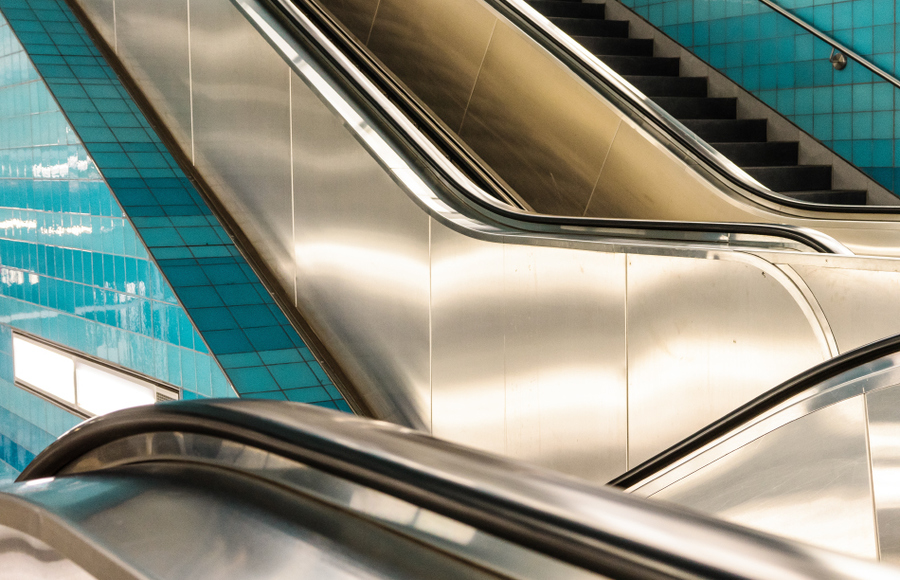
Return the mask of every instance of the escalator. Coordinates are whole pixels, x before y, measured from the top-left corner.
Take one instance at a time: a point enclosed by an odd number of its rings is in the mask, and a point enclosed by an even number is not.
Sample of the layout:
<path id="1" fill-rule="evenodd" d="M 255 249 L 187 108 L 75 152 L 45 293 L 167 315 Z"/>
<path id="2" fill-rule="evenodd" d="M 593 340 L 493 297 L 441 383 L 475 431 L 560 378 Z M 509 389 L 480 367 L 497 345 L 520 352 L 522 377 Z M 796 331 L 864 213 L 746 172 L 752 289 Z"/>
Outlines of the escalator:
<path id="1" fill-rule="evenodd" d="M 521 0 L 460 0 L 454 3 L 323 0 L 322 4 L 351 32 L 352 43 L 363 44 L 517 192 L 536 212 L 616 218 L 792 224 L 824 231 L 860 254 L 896 255 L 898 197 L 746 92 L 694 58 L 679 77 L 678 48 L 671 40 L 663 57 L 650 56 L 663 39 L 642 30 L 640 38 L 628 37 L 638 24 L 614 1 L 606 5 L 557 0 L 535 3 L 533 8 Z M 896 88 L 877 78 L 875 84 Z M 847 74 L 857 75 L 854 62 Z"/>
<path id="2" fill-rule="evenodd" d="M 351 38 L 313 3 L 191 2 L 190 19 L 178 2 L 118 3 L 113 18 L 84 1 L 82 15 L 99 36 L 116 34 L 105 53 L 160 126 L 169 127 L 168 147 L 244 237 L 237 239 L 288 310 L 304 320 L 347 381 L 338 385 L 349 401 L 361 401 L 368 414 L 489 451 L 524 459 L 599 483 L 617 476 L 800 371 L 864 344 L 900 331 L 900 316 L 891 299 L 900 283 L 900 263 L 893 259 L 855 256 L 827 234 L 791 225 L 568 218 L 516 210 L 518 192 L 461 142 L 368 53 L 343 42 Z M 164 79 L 190 79 L 183 85 L 166 84 Z M 185 45 L 171 40 L 184 31 Z M 848 221 L 851 229 L 872 224 Z"/>
<path id="3" fill-rule="evenodd" d="M 17 578 L 179 579 L 184 578 L 467 578 L 486 579 L 597 578 L 810 579 L 897 578 L 900 572 L 889 566 L 831 553 L 577 481 L 442 442 L 409 430 L 297 404 L 254 401 L 172 402 L 122 411 L 83 423 L 46 449 L 14 483 L 0 488 L 0 570 Z"/>
<path id="4" fill-rule="evenodd" d="M 837 189 L 833 188 L 834 168 L 828 164 L 800 163 L 800 141 L 770 139 L 766 118 L 738 118 L 737 97 L 714 97 L 709 94 L 708 77 L 681 74 L 679 57 L 654 56 L 653 40 L 630 38 L 629 21 L 606 18 L 604 4 L 590 4 L 568 1 L 537 0 L 529 3 L 559 28 L 569 34 L 629 83 L 674 117 L 695 134 L 736 164 L 749 175 L 773 191 L 794 199 L 826 204 L 847 205 L 867 205 L 867 190 Z"/>
<path id="5" fill-rule="evenodd" d="M 757 398 L 611 482 L 636 495 L 664 500 L 741 524 L 846 553 L 891 562 L 900 561 L 897 531 L 898 506 L 896 493 L 900 396 L 900 337 L 891 337 L 843 355 L 801 374 Z"/>

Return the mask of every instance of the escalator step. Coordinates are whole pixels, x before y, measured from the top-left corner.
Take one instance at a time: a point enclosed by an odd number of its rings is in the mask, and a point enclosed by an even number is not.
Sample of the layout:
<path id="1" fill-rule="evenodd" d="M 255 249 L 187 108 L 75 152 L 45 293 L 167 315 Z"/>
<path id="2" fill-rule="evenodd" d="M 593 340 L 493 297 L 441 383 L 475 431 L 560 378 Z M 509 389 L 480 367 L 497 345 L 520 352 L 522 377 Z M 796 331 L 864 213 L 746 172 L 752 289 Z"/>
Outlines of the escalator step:
<path id="1" fill-rule="evenodd" d="M 798 142 L 776 142 L 754 143 L 739 143 L 709 143 L 713 147 L 739 166 L 781 166 L 796 165 L 798 161 Z"/>
<path id="2" fill-rule="evenodd" d="M 648 57 L 653 55 L 653 43 L 652 39 L 639 39 L 623 38 L 582 36 L 574 35 L 573 39 L 590 51 L 597 55 L 617 55 L 646 56 Z"/>
<path id="3" fill-rule="evenodd" d="M 677 77 L 679 73 L 680 58 L 674 58 L 658 57 L 636 56 L 619 56 L 607 55 L 599 59 L 621 75 L 656 76 L 664 76 Z"/>
<path id="4" fill-rule="evenodd" d="M 767 121 L 763 119 L 686 119 L 681 122 L 702 139 L 708 142 L 765 142 L 767 135 Z"/>
<path id="5" fill-rule="evenodd" d="M 591 19 L 571 18 L 552 17 L 548 19 L 563 31 L 571 35 L 628 38 L 628 33 L 629 23 L 625 21 L 595 20 Z"/>
<path id="6" fill-rule="evenodd" d="M 815 203 L 847 205 L 867 205 L 867 192 L 864 190 L 822 190 L 820 191 L 801 191 L 781 192 L 783 195 L 803 201 Z"/>
<path id="7" fill-rule="evenodd" d="M 659 97 L 673 97 L 677 96 L 686 97 L 707 97 L 707 77 L 672 77 L 650 76 L 623 75 L 630 83 L 647 96 L 652 98 Z"/>
<path id="8" fill-rule="evenodd" d="M 603 19 L 605 16 L 605 4 L 589 4 L 577 2 L 544 0 L 529 0 L 526 2 L 543 15 L 549 17 L 561 17 L 590 18 Z"/>
<path id="9" fill-rule="evenodd" d="M 764 185 L 775 191 L 818 191 L 831 189 L 832 169 L 831 165 L 805 165 L 803 166 L 779 166 L 757 167 L 742 167 L 746 172 Z"/>
<path id="10" fill-rule="evenodd" d="M 680 120 L 691 119 L 736 119 L 736 98 L 682 97 L 654 97 L 654 101 L 674 117 Z"/>

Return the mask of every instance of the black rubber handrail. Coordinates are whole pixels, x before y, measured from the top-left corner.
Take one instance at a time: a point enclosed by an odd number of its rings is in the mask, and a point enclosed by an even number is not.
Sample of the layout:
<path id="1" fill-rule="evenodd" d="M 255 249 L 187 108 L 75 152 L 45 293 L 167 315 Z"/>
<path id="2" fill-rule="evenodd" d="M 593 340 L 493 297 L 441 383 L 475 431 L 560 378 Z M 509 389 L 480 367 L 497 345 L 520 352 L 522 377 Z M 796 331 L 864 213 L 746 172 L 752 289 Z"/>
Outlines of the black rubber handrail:
<path id="1" fill-rule="evenodd" d="M 785 541 L 738 526 L 612 490 L 594 486 L 429 437 L 419 432 L 296 403 L 228 399 L 224 400 L 184 401 L 134 408 L 92 419 L 73 429 L 42 452 L 16 480 L 20 482 L 58 475 L 85 454 L 126 437 L 167 432 L 205 435 L 245 445 L 297 461 L 361 485 L 381 491 L 557 559 L 615 579 L 702 578 L 711 579 L 832 578 L 863 578 L 882 568 Z M 113 468 L 128 464 L 128 460 L 109 464 Z M 153 461 L 142 454 L 134 462 Z M 171 456 L 162 455 L 161 461 L 178 461 Z M 888 569 L 883 577 L 897 578 Z M 241 469 L 222 462 L 222 468 Z M 255 470 L 255 477 L 265 477 L 265 473 Z"/>
<path id="2" fill-rule="evenodd" d="M 727 434 L 751 422 L 789 399 L 842 373 L 859 366 L 900 351 L 900 334 L 882 339 L 835 357 L 809 369 L 754 399 L 680 442 L 609 482 L 612 486 L 627 489 L 659 473 Z"/>
<path id="3" fill-rule="evenodd" d="M 726 158 L 651 100 L 635 98 L 636 89 L 623 79 L 612 77 L 609 73 L 581 55 L 555 37 L 542 23 L 537 22 L 507 0 L 484 0 L 552 54 L 563 62 L 586 82 L 596 88 L 609 90 L 652 123 L 656 128 L 685 148 L 707 167 L 732 185 L 775 203 L 801 210 L 840 213 L 900 214 L 900 206 L 876 206 L 823 204 L 799 200 L 780 195 L 766 188 L 762 188 L 730 170 L 722 161 Z M 767 0 L 758 0 L 768 5 Z"/>
<path id="4" fill-rule="evenodd" d="M 405 147 L 413 152 L 419 160 L 437 174 L 439 180 L 457 196 L 478 207 L 490 218 L 504 225 L 531 232 L 549 233 L 529 226 L 568 228 L 565 235 L 617 236 L 591 230 L 616 229 L 629 231 L 672 232 L 708 234 L 736 234 L 774 237 L 794 241 L 820 253 L 851 254 L 844 246 L 832 238 L 814 230 L 785 225 L 729 222 L 697 222 L 571 217 L 529 213 L 470 193 L 436 163 L 415 139 L 405 134 L 392 119 L 382 111 L 371 107 L 372 101 L 367 90 L 345 74 L 336 56 L 312 41 L 302 23 L 298 22 L 294 10 L 299 10 L 341 51 L 340 56 L 348 59 L 422 131 L 459 167 L 479 164 L 446 128 L 412 95 L 324 8 L 314 0 L 258 0 L 308 51 L 323 59 L 346 87 L 362 99 L 372 118 Z M 491 171 L 471 167 L 463 173 L 480 176 L 484 180 L 475 182 L 479 187 L 491 183 Z M 667 238 L 634 235 L 638 239 L 672 241 Z M 497 192 L 489 189 L 490 195 L 496 198 L 503 197 Z"/>

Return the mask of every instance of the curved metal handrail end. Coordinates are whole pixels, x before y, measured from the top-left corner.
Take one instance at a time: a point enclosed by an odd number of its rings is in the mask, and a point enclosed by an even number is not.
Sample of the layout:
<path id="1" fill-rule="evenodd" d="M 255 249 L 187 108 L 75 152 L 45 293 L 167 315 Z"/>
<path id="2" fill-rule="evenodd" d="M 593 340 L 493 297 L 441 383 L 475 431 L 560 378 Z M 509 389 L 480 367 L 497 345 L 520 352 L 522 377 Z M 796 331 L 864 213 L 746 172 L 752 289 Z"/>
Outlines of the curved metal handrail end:
<path id="1" fill-rule="evenodd" d="M 672 446 L 609 482 L 608 485 L 624 489 L 630 488 L 644 481 L 732 431 L 765 413 L 794 396 L 848 370 L 900 351 L 900 333 L 868 344 L 821 363 L 805 371 L 761 395 L 678 443 Z"/>
<path id="2" fill-rule="evenodd" d="M 132 435 L 171 431 L 212 435 L 257 447 L 424 507 L 516 544 L 607 577 L 628 580 L 655 578 L 755 579 L 801 578 L 900 578 L 896 569 L 795 543 L 679 508 L 596 486 L 544 470 L 452 444 L 401 427 L 295 403 L 227 399 L 223 400 L 182 401 L 128 409 L 88 421 L 73 429 L 41 454 L 18 480 L 56 475 L 67 464 L 102 445 Z"/>

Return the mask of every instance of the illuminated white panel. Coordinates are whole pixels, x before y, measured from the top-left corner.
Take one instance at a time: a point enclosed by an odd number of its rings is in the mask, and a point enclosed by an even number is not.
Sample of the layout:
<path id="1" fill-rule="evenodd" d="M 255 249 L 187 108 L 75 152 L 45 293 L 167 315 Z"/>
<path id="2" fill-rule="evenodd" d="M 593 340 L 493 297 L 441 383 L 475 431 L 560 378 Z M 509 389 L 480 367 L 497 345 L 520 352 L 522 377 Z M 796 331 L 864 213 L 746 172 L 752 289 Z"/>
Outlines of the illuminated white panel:
<path id="1" fill-rule="evenodd" d="M 76 367 L 76 377 L 78 388 L 78 406 L 95 415 L 100 415 L 117 410 L 140 405 L 151 404 L 155 402 L 155 394 L 152 387 L 88 365 L 78 363 Z"/>
<path id="2" fill-rule="evenodd" d="M 15 378 L 70 403 L 75 404 L 74 360 L 38 345 L 14 336 L 13 341 Z"/>

